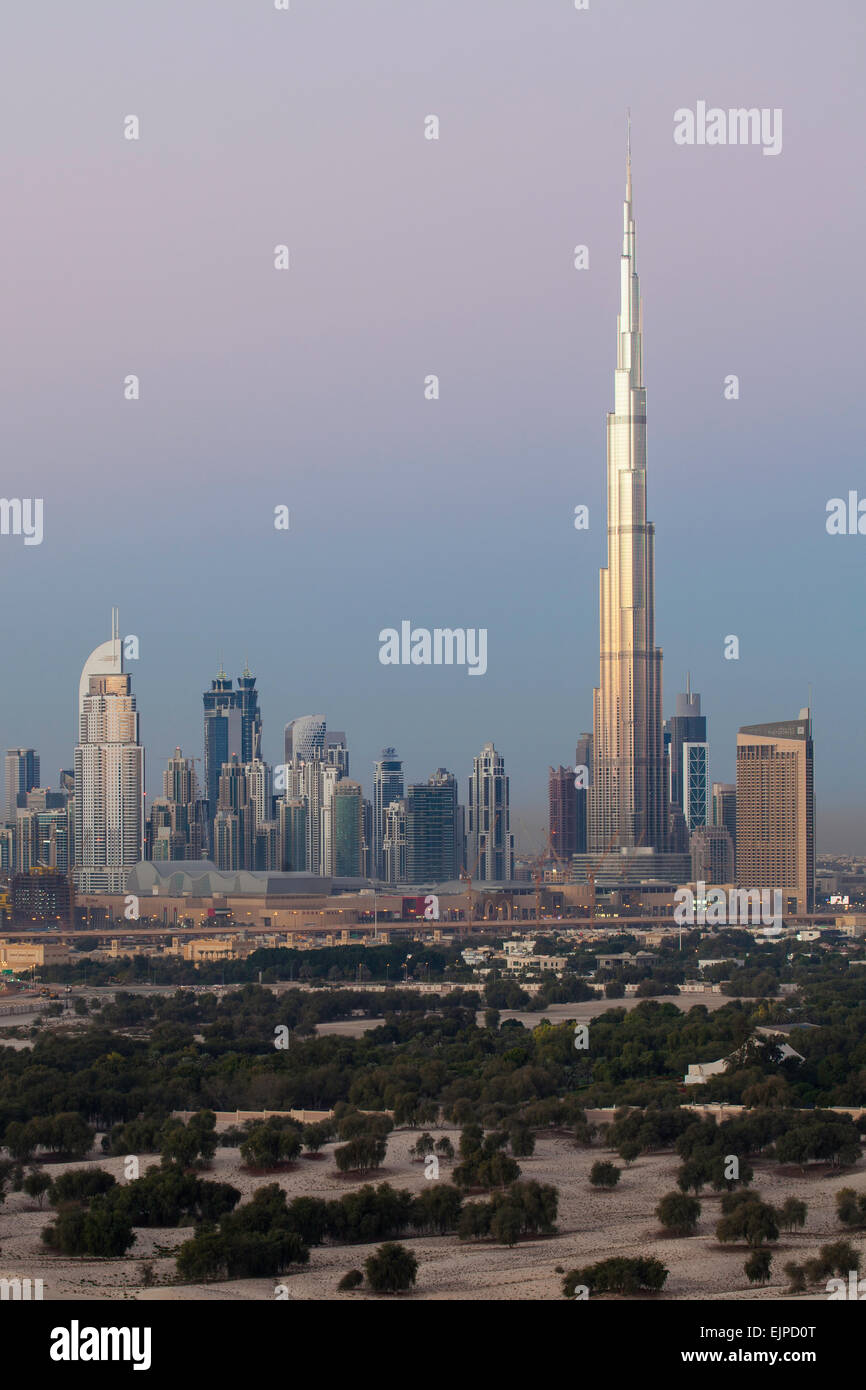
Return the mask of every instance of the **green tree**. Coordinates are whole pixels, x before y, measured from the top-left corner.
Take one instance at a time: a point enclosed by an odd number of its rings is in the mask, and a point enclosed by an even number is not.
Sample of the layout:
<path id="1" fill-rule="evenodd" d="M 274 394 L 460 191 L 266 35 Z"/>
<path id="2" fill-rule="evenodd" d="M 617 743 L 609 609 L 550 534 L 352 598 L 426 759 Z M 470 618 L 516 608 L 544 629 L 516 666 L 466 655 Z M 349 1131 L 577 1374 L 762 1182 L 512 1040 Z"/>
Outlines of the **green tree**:
<path id="1" fill-rule="evenodd" d="M 755 1250 L 746 1260 L 744 1264 L 744 1271 L 750 1283 L 758 1283 L 765 1284 L 769 1281 L 772 1261 L 772 1254 L 766 1250 Z"/>
<path id="2" fill-rule="evenodd" d="M 521 1214 L 518 1208 L 510 1203 L 505 1203 L 494 1210 L 490 1224 L 490 1234 L 497 1241 L 509 1247 L 514 1247 L 521 1233 L 523 1224 Z"/>
<path id="3" fill-rule="evenodd" d="M 807 1204 L 795 1198 L 791 1197 L 786 1199 L 779 1210 L 778 1216 L 780 1228 L 792 1233 L 796 1227 L 803 1228 L 807 1217 Z"/>
<path id="4" fill-rule="evenodd" d="M 860 1227 L 866 1224 L 866 1199 L 851 1188 L 842 1188 L 836 1195 L 837 1217 L 842 1224 L 851 1227 Z"/>
<path id="5" fill-rule="evenodd" d="M 70 1170 L 60 1175 L 51 1183 L 50 1200 L 53 1206 L 58 1207 L 67 1203 L 88 1203 L 92 1197 L 108 1191 L 116 1185 L 112 1175 L 97 1167 Z"/>
<path id="6" fill-rule="evenodd" d="M 665 1230 L 676 1236 L 689 1236 L 694 1235 L 701 1210 L 701 1204 L 697 1199 L 680 1192 L 672 1192 L 662 1198 L 656 1208 L 656 1214 Z"/>
<path id="7" fill-rule="evenodd" d="M 595 1264 L 570 1271 L 563 1280 L 563 1293 L 566 1298 L 574 1298 L 578 1286 L 586 1286 L 591 1294 L 604 1292 L 635 1293 L 643 1290 L 657 1292 L 664 1286 L 669 1272 L 661 1262 L 652 1257 L 613 1257 Z"/>
<path id="8" fill-rule="evenodd" d="M 406 1291 L 415 1284 L 418 1267 L 417 1259 L 412 1251 L 397 1243 L 391 1242 L 382 1245 L 366 1259 L 364 1267 L 367 1281 L 373 1291 L 379 1293 L 392 1293 Z"/>
<path id="9" fill-rule="evenodd" d="M 362 1134 L 334 1150 L 334 1156 L 337 1167 L 340 1172 L 358 1171 L 367 1172 L 380 1167 L 385 1160 L 387 1148 L 386 1140 L 371 1134 Z"/>
<path id="10" fill-rule="evenodd" d="M 603 1161 L 598 1161 L 592 1167 L 589 1178 L 590 1184 L 595 1187 L 606 1189 L 612 1189 L 618 1184 L 622 1171 L 611 1162 Z"/>
<path id="11" fill-rule="evenodd" d="M 45 1195 L 52 1185 L 52 1180 L 47 1174 L 35 1168 L 28 1174 L 23 1183 L 23 1189 L 27 1195 L 37 1200 L 39 1208 L 42 1208 Z"/>
<path id="12" fill-rule="evenodd" d="M 784 1271 L 789 1280 L 789 1292 L 794 1293 L 806 1292 L 806 1274 L 804 1266 L 793 1261 L 789 1261 L 784 1266 Z"/>
<path id="13" fill-rule="evenodd" d="M 773 1206 L 764 1202 L 753 1192 L 741 1191 L 725 1195 L 722 1199 L 722 1217 L 716 1226 L 716 1235 L 720 1243 L 725 1243 L 744 1240 L 752 1249 L 776 1241 L 779 1235 L 778 1214 Z"/>
<path id="14" fill-rule="evenodd" d="M 321 1149 L 332 1137 L 332 1129 L 330 1124 L 326 1122 L 319 1122 L 304 1126 L 301 1132 L 301 1141 L 304 1148 L 311 1153 L 318 1153 Z"/>

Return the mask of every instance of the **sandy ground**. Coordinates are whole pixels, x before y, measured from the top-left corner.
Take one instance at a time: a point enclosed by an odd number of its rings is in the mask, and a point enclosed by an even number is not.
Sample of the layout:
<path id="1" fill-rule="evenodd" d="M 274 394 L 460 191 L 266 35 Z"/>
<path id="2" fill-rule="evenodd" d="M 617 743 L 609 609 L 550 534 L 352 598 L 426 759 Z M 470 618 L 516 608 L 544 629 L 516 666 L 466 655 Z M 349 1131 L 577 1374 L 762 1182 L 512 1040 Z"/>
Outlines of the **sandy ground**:
<path id="1" fill-rule="evenodd" d="M 720 1198 L 704 1195 L 698 1234 L 687 1239 L 661 1237 L 652 1211 L 661 1196 L 675 1188 L 676 1155 L 645 1155 L 624 1171 L 617 1190 L 598 1193 L 588 1185 L 589 1168 L 605 1151 L 577 1149 L 567 1136 L 551 1133 L 539 1138 L 534 1156 L 520 1160 L 524 1176 L 555 1184 L 560 1192 L 559 1235 L 527 1240 L 512 1249 L 497 1245 L 460 1243 L 455 1236 L 407 1238 L 420 1263 L 416 1292 L 408 1297 L 424 1300 L 547 1300 L 561 1297 L 559 1266 L 567 1269 L 613 1255 L 652 1254 L 671 1270 L 663 1299 L 785 1299 L 784 1262 L 816 1253 L 821 1244 L 846 1235 L 835 1219 L 834 1193 L 846 1185 L 866 1194 L 866 1165 L 829 1178 L 779 1176 L 772 1164 L 757 1164 L 755 1188 L 771 1202 L 795 1195 L 809 1203 L 806 1231 L 782 1236 L 775 1249 L 771 1284 L 765 1289 L 750 1289 L 743 1273 L 746 1248 L 719 1248 L 713 1234 Z M 40 1242 L 40 1232 L 51 1217 L 22 1193 L 10 1193 L 0 1211 L 0 1277 L 43 1278 L 45 1299 L 133 1299 L 258 1300 L 275 1298 L 275 1279 L 192 1286 L 166 1285 L 176 1271 L 171 1252 L 190 1234 L 189 1229 L 138 1230 L 135 1246 L 123 1260 L 71 1259 L 52 1256 Z M 252 1177 L 241 1171 L 237 1149 L 218 1149 L 209 1178 L 233 1182 L 247 1198 L 261 1184 L 277 1180 L 289 1195 L 339 1196 L 355 1185 L 337 1177 L 330 1145 L 320 1161 L 301 1159 L 279 1177 Z M 348 1269 L 359 1267 L 375 1246 L 313 1247 L 307 1269 L 281 1277 L 291 1299 L 321 1300 L 368 1297 L 363 1293 L 337 1294 L 336 1283 Z M 425 1186 L 424 1168 L 407 1154 L 419 1131 L 399 1130 L 389 1138 L 387 1164 L 373 1179 L 420 1192 Z M 143 1289 L 138 1266 L 145 1259 L 152 1261 L 160 1284 L 152 1290 Z M 866 1263 L 866 1234 L 847 1235 Z M 121 1179 L 122 1159 L 102 1159 L 102 1166 Z M 448 1180 L 451 1164 L 441 1163 L 441 1180 Z M 52 1173 L 83 1165 L 50 1165 Z M 459 1133 L 451 1129 L 433 1133 L 448 1133 L 456 1145 Z"/>

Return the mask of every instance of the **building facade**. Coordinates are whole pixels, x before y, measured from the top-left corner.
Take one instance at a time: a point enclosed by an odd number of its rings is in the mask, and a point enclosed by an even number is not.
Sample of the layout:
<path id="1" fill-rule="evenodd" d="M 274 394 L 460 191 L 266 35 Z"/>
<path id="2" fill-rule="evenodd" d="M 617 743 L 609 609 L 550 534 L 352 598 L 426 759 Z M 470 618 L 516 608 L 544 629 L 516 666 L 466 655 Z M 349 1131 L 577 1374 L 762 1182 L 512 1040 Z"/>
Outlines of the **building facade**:
<path id="1" fill-rule="evenodd" d="M 740 889 L 781 889 L 784 901 L 796 899 L 797 912 L 813 912 L 815 893 L 815 844 L 812 729 L 810 711 L 804 708 L 796 720 L 742 727 L 737 737 L 736 830 L 736 873 Z"/>
<path id="2" fill-rule="evenodd" d="M 79 741 L 75 751 L 75 883 L 82 892 L 124 892 L 128 873 L 144 855 L 144 750 L 139 741 L 139 717 L 129 675 L 123 672 L 122 644 L 119 635 L 115 610 L 111 643 L 96 649 L 85 665 L 79 690 Z"/>
<path id="3" fill-rule="evenodd" d="M 471 862 L 470 871 L 473 881 L 486 882 L 508 881 L 514 879 L 514 837 L 510 829 L 510 804 L 509 779 L 505 773 L 504 760 L 489 741 L 476 757 L 469 787 L 467 841 L 467 855 Z"/>

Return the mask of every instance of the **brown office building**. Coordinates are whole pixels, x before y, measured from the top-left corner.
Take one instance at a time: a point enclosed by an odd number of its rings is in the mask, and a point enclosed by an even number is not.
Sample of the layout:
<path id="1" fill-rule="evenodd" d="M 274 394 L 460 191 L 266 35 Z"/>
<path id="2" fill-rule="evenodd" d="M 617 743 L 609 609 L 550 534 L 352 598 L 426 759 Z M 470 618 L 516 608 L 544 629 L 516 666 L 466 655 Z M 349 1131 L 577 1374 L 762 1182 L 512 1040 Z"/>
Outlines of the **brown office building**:
<path id="1" fill-rule="evenodd" d="M 781 888 L 785 907 L 795 897 L 797 912 L 814 911 L 815 861 L 813 775 L 813 748 L 810 710 L 805 709 L 796 720 L 740 728 L 737 738 L 736 832 L 736 873 L 740 888 Z"/>

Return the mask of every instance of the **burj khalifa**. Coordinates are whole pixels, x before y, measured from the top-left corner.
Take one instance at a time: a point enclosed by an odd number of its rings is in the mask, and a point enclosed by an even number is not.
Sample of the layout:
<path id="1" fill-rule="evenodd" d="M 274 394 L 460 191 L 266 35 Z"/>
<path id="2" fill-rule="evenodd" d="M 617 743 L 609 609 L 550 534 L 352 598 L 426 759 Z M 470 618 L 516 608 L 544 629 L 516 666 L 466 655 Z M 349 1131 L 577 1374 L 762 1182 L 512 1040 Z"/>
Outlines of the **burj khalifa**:
<path id="1" fill-rule="evenodd" d="M 662 707 L 662 652 L 655 644 L 654 607 L 654 527 L 647 519 L 646 488 L 646 401 L 642 357 L 642 309 L 636 265 L 629 131 L 623 225 L 614 408 L 607 416 L 607 566 L 600 571 L 600 679 L 593 696 L 593 764 L 588 806 L 588 849 L 596 853 L 641 847 L 661 852 L 666 850 L 667 813 L 665 791 Z"/>

